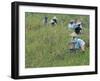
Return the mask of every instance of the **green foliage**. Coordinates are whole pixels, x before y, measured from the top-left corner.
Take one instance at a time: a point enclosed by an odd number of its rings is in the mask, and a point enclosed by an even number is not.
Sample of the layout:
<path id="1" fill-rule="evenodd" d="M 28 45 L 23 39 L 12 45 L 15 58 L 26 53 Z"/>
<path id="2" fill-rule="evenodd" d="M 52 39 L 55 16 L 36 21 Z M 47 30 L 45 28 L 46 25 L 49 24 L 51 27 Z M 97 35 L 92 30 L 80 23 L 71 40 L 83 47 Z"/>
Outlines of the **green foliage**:
<path id="1" fill-rule="evenodd" d="M 89 42 L 89 16 L 85 15 L 81 15 L 59 14 L 36 13 L 26 12 L 25 15 L 25 67 L 27 68 L 44 67 L 48 67 L 65 66 L 71 66 L 88 65 L 89 63 L 89 47 L 86 47 L 84 54 L 83 52 L 78 50 L 76 53 L 70 53 L 69 49 L 68 48 L 68 42 L 70 42 L 71 36 L 70 38 L 71 31 L 69 31 L 67 26 L 69 21 L 73 19 L 80 18 L 81 18 L 84 25 L 82 26 L 84 26 L 83 30 L 83 34 L 80 35 L 81 38 L 87 42 Z M 48 16 L 49 20 L 49 21 L 55 14 L 58 19 L 59 24 L 58 24 L 55 26 L 51 26 L 50 24 L 46 25 L 43 24 L 43 20 L 44 16 Z M 62 20 L 63 20 L 63 22 L 59 21 Z"/>

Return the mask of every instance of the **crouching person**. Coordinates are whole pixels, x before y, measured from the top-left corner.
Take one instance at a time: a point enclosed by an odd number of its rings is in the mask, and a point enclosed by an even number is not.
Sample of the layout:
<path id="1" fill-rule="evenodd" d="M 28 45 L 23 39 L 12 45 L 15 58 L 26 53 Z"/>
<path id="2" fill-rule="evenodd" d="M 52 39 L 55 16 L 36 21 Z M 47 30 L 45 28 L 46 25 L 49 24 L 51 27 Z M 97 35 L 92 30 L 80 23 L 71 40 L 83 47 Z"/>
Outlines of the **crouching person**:
<path id="1" fill-rule="evenodd" d="M 55 16 L 51 19 L 50 24 L 53 26 L 57 25 L 57 20 L 58 20 L 56 16 Z"/>
<path id="2" fill-rule="evenodd" d="M 70 46 L 69 44 L 70 48 L 70 51 L 75 51 L 76 53 L 76 50 L 81 50 L 83 53 L 85 50 L 85 41 L 81 39 L 78 37 L 73 37 L 70 43 L 69 42 Z"/>
<path id="3" fill-rule="evenodd" d="M 74 30 L 75 28 L 75 20 L 71 20 L 68 25 L 68 28 Z"/>

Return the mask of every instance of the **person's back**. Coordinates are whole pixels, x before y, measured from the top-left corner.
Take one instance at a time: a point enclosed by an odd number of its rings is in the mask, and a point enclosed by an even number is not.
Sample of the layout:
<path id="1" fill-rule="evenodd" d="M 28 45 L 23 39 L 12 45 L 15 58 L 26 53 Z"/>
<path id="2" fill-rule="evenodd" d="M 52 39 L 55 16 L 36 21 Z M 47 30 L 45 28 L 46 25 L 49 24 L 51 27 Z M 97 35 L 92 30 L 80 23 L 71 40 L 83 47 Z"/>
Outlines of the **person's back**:
<path id="1" fill-rule="evenodd" d="M 68 26 L 69 29 L 74 29 L 74 24 L 73 23 L 69 23 Z"/>
<path id="2" fill-rule="evenodd" d="M 77 39 L 77 40 L 80 44 L 80 46 L 83 46 L 85 43 L 86 42 L 81 39 Z"/>
<path id="3" fill-rule="evenodd" d="M 81 40 L 83 39 L 77 38 L 76 41 L 75 48 L 80 49 L 83 51 L 84 51 L 85 45 L 85 41 Z"/>
<path id="4" fill-rule="evenodd" d="M 75 23 L 74 20 L 71 20 L 68 24 L 68 28 L 71 29 L 73 29 L 74 31 L 75 27 Z"/>

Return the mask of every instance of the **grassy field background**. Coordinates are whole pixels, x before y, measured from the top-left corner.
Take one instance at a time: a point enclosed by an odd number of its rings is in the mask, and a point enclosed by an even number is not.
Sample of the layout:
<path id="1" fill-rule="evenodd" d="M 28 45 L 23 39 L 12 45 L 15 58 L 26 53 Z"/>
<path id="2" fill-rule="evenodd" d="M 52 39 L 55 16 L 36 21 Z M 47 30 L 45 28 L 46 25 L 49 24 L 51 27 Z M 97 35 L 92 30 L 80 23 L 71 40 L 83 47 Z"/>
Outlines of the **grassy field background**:
<path id="1" fill-rule="evenodd" d="M 68 49 L 68 41 L 69 43 L 71 39 L 70 34 L 73 32 L 69 30 L 68 29 L 68 25 L 69 21 L 73 19 L 80 18 L 82 20 L 83 26 L 83 32 L 80 36 L 84 41 L 89 42 L 89 16 L 87 15 L 80 15 L 62 14 L 58 14 L 40 13 L 36 13 L 26 12 L 25 15 L 25 67 L 28 68 L 45 67 L 49 67 L 72 66 L 88 65 L 89 63 L 89 47 L 86 47 L 84 53 L 80 51 L 78 51 L 75 53 L 70 53 Z M 58 22 L 60 22 L 55 26 L 51 26 L 50 24 L 46 25 L 43 24 L 43 20 L 44 16 L 48 16 L 49 21 L 54 16 L 56 16 L 58 18 Z"/>

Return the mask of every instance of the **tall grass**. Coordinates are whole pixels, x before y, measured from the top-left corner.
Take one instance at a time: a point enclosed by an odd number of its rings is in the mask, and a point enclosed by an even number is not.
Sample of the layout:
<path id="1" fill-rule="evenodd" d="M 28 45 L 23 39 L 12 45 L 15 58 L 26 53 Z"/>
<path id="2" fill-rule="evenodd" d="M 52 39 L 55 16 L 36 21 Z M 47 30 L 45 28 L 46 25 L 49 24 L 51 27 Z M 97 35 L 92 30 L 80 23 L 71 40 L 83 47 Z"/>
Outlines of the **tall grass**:
<path id="1" fill-rule="evenodd" d="M 84 29 L 83 34 L 80 35 L 80 37 L 84 40 L 88 42 L 89 40 L 89 16 L 79 15 L 61 14 L 52 14 L 40 13 L 36 13 L 26 12 L 25 15 L 25 67 L 27 68 L 44 67 L 48 67 L 67 66 L 71 66 L 88 65 L 89 63 L 89 47 L 86 47 L 85 52 L 78 51 L 75 53 L 70 53 L 69 49 L 68 48 L 68 42 L 70 42 L 70 35 L 71 31 L 69 31 L 67 26 L 69 21 L 76 18 L 81 18 L 83 23 L 84 23 Z M 51 26 L 50 24 L 46 25 L 43 24 L 43 18 L 44 16 L 48 16 L 49 20 L 56 15 L 60 23 L 55 26 Z M 64 20 L 62 23 L 61 20 Z"/>

